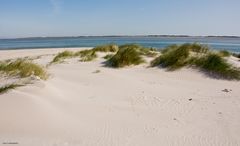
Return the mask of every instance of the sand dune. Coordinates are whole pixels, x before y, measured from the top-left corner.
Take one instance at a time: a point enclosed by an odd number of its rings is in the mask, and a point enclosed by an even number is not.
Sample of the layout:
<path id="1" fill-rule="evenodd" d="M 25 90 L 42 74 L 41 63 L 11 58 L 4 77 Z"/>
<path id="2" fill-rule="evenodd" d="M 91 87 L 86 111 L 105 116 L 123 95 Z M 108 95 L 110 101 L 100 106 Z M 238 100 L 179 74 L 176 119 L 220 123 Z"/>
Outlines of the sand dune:
<path id="1" fill-rule="evenodd" d="M 168 72 L 162 69 L 156 68 L 149 68 L 145 65 L 120 69 L 115 69 L 104 67 L 104 60 L 100 57 L 92 62 L 78 62 L 77 59 L 68 59 L 65 63 L 53 65 L 49 67 L 50 79 L 46 81 L 37 81 L 33 84 L 18 88 L 0 96 L 0 145 L 7 145 L 3 143 L 15 143 L 22 146 L 46 146 L 50 145 L 63 146 L 67 145 L 72 146 L 140 146 L 158 146 L 162 145 L 175 146 L 183 145 L 188 146 L 240 146 L 240 82 L 212 79 L 205 76 L 195 70 L 189 69 L 184 69 L 174 72 Z M 43 51 L 37 50 L 23 50 L 21 57 L 48 54 L 53 54 L 62 50 L 53 50 L 47 49 Z M 51 60 L 53 56 L 43 56 L 35 61 L 41 64 L 45 64 Z M 9 54 L 19 54 L 19 51 L 0 52 L 0 58 L 8 59 Z M 224 93 L 224 89 L 232 90 Z M 96 69 L 101 71 L 95 74 Z"/>

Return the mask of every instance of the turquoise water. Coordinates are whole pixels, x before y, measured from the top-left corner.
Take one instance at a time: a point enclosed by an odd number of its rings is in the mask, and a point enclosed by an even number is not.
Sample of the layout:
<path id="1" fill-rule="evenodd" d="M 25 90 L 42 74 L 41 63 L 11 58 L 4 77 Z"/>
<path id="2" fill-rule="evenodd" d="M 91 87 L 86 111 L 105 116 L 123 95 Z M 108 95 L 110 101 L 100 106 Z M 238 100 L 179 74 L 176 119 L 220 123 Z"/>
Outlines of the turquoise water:
<path id="1" fill-rule="evenodd" d="M 218 50 L 226 49 L 227 50 L 234 52 L 240 52 L 240 38 L 220 37 L 63 37 L 61 38 L 36 38 L 14 39 L 0 39 L 0 50 L 17 49 L 40 48 L 51 48 L 66 47 L 64 48 L 73 47 L 92 47 L 103 44 L 114 43 L 119 44 L 117 45 L 132 43 L 136 43 L 147 47 L 151 47 L 158 48 L 160 49 L 169 45 L 176 44 L 180 44 L 193 42 L 197 42 L 205 44 L 207 44 L 212 48 Z"/>

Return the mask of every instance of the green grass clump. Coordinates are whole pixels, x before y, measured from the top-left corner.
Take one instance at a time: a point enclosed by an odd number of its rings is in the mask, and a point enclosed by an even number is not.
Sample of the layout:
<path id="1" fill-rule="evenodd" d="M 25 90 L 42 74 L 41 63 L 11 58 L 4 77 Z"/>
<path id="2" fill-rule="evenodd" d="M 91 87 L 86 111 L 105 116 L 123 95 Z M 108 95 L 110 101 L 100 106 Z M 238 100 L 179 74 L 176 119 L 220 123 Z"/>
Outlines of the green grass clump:
<path id="1" fill-rule="evenodd" d="M 190 51 L 198 53 L 208 53 L 209 51 L 209 47 L 207 45 L 203 45 L 198 43 L 185 43 L 187 44 L 183 44 L 182 47 L 188 48 L 189 50 Z"/>
<path id="2" fill-rule="evenodd" d="M 151 66 L 155 66 L 160 65 L 169 69 L 170 70 L 174 70 L 182 67 L 188 63 L 188 58 L 190 54 L 189 49 L 188 47 L 185 47 L 185 45 L 181 45 L 183 46 L 175 47 L 176 46 L 172 47 L 166 49 L 162 55 L 158 57 L 151 62 Z"/>
<path id="3" fill-rule="evenodd" d="M 144 62 L 144 61 L 139 51 L 138 50 L 138 45 L 123 45 L 125 46 L 120 46 L 120 48 L 119 50 L 113 57 L 108 60 L 109 65 L 113 67 L 120 68 L 118 67 L 123 67 L 133 65 L 138 65 Z"/>
<path id="4" fill-rule="evenodd" d="M 93 49 L 89 49 L 91 50 L 85 50 L 79 51 L 75 53 L 70 51 L 65 51 L 58 54 L 55 57 L 51 63 L 55 63 L 60 62 L 67 58 L 80 57 L 81 59 L 79 60 L 85 62 L 95 60 L 93 59 L 97 58 L 97 55 L 95 50 Z"/>
<path id="5" fill-rule="evenodd" d="M 97 58 L 97 56 L 96 51 L 92 50 L 82 50 L 84 51 L 80 51 L 75 54 L 79 55 L 81 57 L 80 61 L 85 62 L 91 61 Z"/>
<path id="6" fill-rule="evenodd" d="M 11 85 L 6 85 L 2 87 L 0 87 L 0 94 L 2 94 L 8 92 L 8 91 L 16 88 L 21 86 L 23 85 L 13 84 L 9 84 Z"/>
<path id="7" fill-rule="evenodd" d="M 185 66 L 194 67 L 196 67 L 202 70 L 207 74 L 211 76 L 228 79 L 235 79 L 239 80 L 240 78 L 240 72 L 239 68 L 234 67 L 226 61 L 223 57 L 230 52 L 228 52 L 223 51 L 216 53 L 212 53 L 209 51 L 207 46 L 197 44 L 193 43 L 195 44 L 185 44 L 177 46 L 178 45 L 173 45 L 164 49 L 161 53 L 163 54 L 156 58 L 151 62 L 151 66 L 156 66 L 160 65 L 170 70 L 175 70 Z"/>
<path id="8" fill-rule="evenodd" d="M 107 60 L 113 57 L 115 55 L 113 54 L 108 54 L 103 57 L 103 58 Z"/>
<path id="9" fill-rule="evenodd" d="M 4 62 L 0 63 L 0 72 L 3 72 L 9 75 L 15 76 L 20 75 L 18 76 L 25 78 L 23 77 L 28 77 L 32 75 L 37 76 L 44 80 L 48 78 L 48 75 L 44 68 L 44 67 L 41 66 L 30 61 L 25 60 L 21 59 L 19 59 L 17 60 L 8 62 Z"/>
<path id="10" fill-rule="evenodd" d="M 235 79 L 240 80 L 240 71 L 238 68 L 234 67 L 230 64 L 218 54 L 209 54 L 205 56 L 197 59 L 194 62 L 195 65 L 201 69 L 202 69 L 208 73 L 209 75 L 218 77 L 228 79 Z"/>
<path id="11" fill-rule="evenodd" d="M 119 49 L 123 49 L 128 48 L 138 49 L 142 47 L 141 46 L 137 44 L 125 44 L 120 46 L 119 45 Z"/>
<path id="12" fill-rule="evenodd" d="M 73 57 L 75 54 L 73 52 L 69 51 L 63 51 L 65 52 L 58 53 L 54 58 L 51 63 L 56 63 L 64 60 L 64 59 Z"/>
<path id="13" fill-rule="evenodd" d="M 158 54 L 156 50 L 152 48 L 147 48 L 141 47 L 140 49 L 139 47 L 140 54 L 148 57 L 156 57 Z"/>
<path id="14" fill-rule="evenodd" d="M 163 54 L 164 54 L 169 51 L 175 49 L 179 48 L 178 47 L 178 45 L 169 45 L 171 46 L 167 46 L 167 47 L 162 49 L 161 52 Z"/>
<path id="15" fill-rule="evenodd" d="M 198 43 L 184 43 L 186 44 L 178 45 L 172 45 L 168 46 L 165 48 L 161 50 L 162 55 L 163 54 L 171 50 L 176 49 L 182 47 L 180 48 L 184 48 L 188 50 L 189 51 L 197 53 L 208 53 L 209 51 L 209 47 L 207 45 L 203 45 Z"/>
<path id="16" fill-rule="evenodd" d="M 229 51 L 225 50 L 222 50 L 218 52 L 219 55 L 223 57 L 227 57 L 231 56 L 231 53 Z"/>
<path id="17" fill-rule="evenodd" d="M 119 48 L 118 47 L 117 45 L 113 44 L 107 44 L 109 45 L 104 45 L 98 46 L 92 49 L 95 51 L 98 52 L 117 52 Z"/>
<path id="18" fill-rule="evenodd" d="M 131 48 L 134 49 L 140 53 L 138 54 L 149 57 L 154 57 L 158 55 L 157 50 L 153 48 L 149 48 L 141 46 L 137 44 L 127 44 L 119 46 L 119 49 Z"/>

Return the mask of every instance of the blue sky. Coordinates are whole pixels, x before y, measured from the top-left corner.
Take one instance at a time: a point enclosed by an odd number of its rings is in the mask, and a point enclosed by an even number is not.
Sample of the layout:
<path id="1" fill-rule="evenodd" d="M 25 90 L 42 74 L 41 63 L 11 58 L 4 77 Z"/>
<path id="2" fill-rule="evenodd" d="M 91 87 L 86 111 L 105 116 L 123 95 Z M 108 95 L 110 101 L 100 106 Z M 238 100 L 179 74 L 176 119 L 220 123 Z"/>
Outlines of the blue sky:
<path id="1" fill-rule="evenodd" d="M 170 34 L 203 35 L 236 35 L 240 36 L 240 0 L 0 0 L 0 38 L 25 37 L 48 36 L 68 36 L 91 35 L 134 35 L 157 34 Z"/>

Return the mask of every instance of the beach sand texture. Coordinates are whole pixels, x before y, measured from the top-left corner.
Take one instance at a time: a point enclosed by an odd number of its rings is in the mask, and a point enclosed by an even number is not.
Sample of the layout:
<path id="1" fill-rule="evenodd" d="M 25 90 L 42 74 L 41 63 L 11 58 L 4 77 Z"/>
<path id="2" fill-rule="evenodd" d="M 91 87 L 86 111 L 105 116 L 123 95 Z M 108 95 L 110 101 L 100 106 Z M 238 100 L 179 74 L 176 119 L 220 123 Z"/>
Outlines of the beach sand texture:
<path id="1" fill-rule="evenodd" d="M 240 146 L 240 82 L 214 79 L 210 78 L 195 70 L 191 69 L 183 69 L 174 72 L 170 72 L 157 68 L 147 68 L 147 64 L 119 69 L 108 68 L 104 66 L 103 54 L 99 54 L 99 58 L 91 62 L 79 62 L 77 58 L 71 59 L 67 59 L 64 63 L 52 65 L 47 69 L 51 75 L 47 81 L 37 81 L 33 84 L 18 88 L 0 96 L 0 145 L 6 145 L 6 143 L 17 143 L 18 146 L 134 146 Z M 51 61 L 53 55 L 65 49 L 42 49 L 38 50 L 26 50 L 0 51 L 0 59 L 9 59 L 13 57 L 35 56 L 44 55 L 34 61 L 40 64 L 46 64 Z M 239 65 L 239 62 L 234 62 Z"/>

